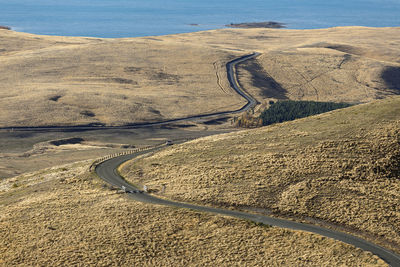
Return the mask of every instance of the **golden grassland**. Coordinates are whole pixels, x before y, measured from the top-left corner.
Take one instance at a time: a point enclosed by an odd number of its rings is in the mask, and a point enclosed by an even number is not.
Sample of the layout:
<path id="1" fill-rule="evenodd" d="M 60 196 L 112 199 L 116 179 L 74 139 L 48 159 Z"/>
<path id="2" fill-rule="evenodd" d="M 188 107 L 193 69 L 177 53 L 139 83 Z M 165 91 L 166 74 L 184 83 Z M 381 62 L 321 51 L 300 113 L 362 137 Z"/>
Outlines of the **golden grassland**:
<path id="1" fill-rule="evenodd" d="M 70 125 L 96 123 L 110 125 L 119 125 L 148 121 L 156 121 L 203 113 L 235 109 L 243 105 L 244 101 L 230 89 L 226 76 L 225 63 L 236 57 L 256 51 L 262 53 L 258 58 L 238 65 L 238 79 L 241 85 L 261 103 L 256 109 L 255 116 L 272 100 L 283 99 L 301 99 L 360 103 L 397 94 L 400 58 L 400 28 L 337 27 L 328 29 L 311 30 L 263 29 L 228 29 L 164 36 L 136 38 L 110 39 L 44 36 L 0 30 L 0 127 L 15 126 Z M 0 177 L 8 177 L 51 166 L 95 157 L 112 151 L 105 149 L 69 150 L 51 150 L 28 153 L 36 143 L 70 137 L 78 137 L 102 143 L 122 142 L 136 145 L 152 143 L 147 141 L 149 130 L 132 132 L 108 132 L 52 133 L 0 132 Z M 188 128 L 193 134 L 213 130 L 215 126 L 196 123 L 195 127 Z M 151 128 L 152 134 L 158 137 L 174 139 L 175 132 Z M 177 131 L 176 136 L 189 136 L 188 131 Z M 232 128 L 229 121 L 223 127 Z"/>
<path id="2" fill-rule="evenodd" d="M 219 111 L 233 110 L 241 107 L 245 102 L 227 85 L 225 63 L 235 57 L 230 53 L 215 49 L 206 49 L 201 46 L 158 41 L 151 38 L 111 39 L 70 39 L 61 36 L 60 42 L 56 37 L 35 36 L 6 31 L 0 33 L 0 37 L 3 42 L 2 47 L 13 47 L 15 43 L 23 43 L 23 38 L 32 39 L 26 46 L 21 46 L 18 51 L 3 51 L 0 55 L 1 68 L 0 105 L 0 126 L 74 125 L 96 123 L 111 125 L 121 125 L 146 121 L 157 121 Z M 46 47 L 41 47 L 42 43 L 47 43 Z"/>
<path id="3" fill-rule="evenodd" d="M 398 165 L 400 157 L 400 97 L 394 97 L 298 120 L 252 130 L 207 137 L 171 147 L 159 153 L 125 164 L 120 170 L 134 184 L 146 184 L 150 189 L 159 190 L 166 184 L 166 193 L 160 194 L 168 198 L 184 201 L 246 209 L 247 207 L 266 209 L 277 215 L 292 216 L 302 219 L 309 217 L 338 226 L 363 235 L 372 240 L 400 252 L 400 170 Z"/>
<path id="4" fill-rule="evenodd" d="M 399 29 L 385 29 L 381 32 L 366 28 L 347 29 L 342 27 L 324 30 L 306 31 L 303 38 L 294 37 L 295 33 L 289 34 L 281 42 L 286 44 L 286 39 L 292 39 L 291 47 L 286 47 L 266 52 L 256 59 L 243 63 L 239 69 L 239 79 L 242 85 L 262 103 L 267 99 L 281 99 L 327 101 L 358 103 L 369 102 L 375 99 L 380 99 L 395 94 L 399 94 L 400 83 L 397 78 L 400 72 L 400 63 L 399 59 L 400 49 L 394 46 L 400 44 L 400 40 L 397 36 L 393 38 L 384 38 L 381 34 L 399 33 Z M 275 43 L 272 35 L 266 42 Z M 319 39 L 317 33 L 321 34 Z"/>
<path id="5" fill-rule="evenodd" d="M 181 209 L 138 203 L 104 185 L 100 180 L 87 172 L 90 162 L 86 161 L 43 170 L 0 181 L 0 266 L 50 265 L 143 266 L 230 266 L 234 265 L 293 266 L 387 266 L 381 259 L 369 253 L 340 242 L 309 233 L 257 225 L 252 223 L 231 218 L 212 215 Z"/>
<path id="6" fill-rule="evenodd" d="M 366 102 L 397 93 L 390 88 L 390 77 L 400 64 L 400 28 L 339 27 L 319 30 L 253 29 L 227 29 L 165 36 L 115 39 L 39 36 L 0 29 L 0 127 L 16 126 L 71 125 L 94 123 L 118 125 L 148 121 L 156 121 L 218 111 L 232 110 L 241 107 L 245 101 L 232 91 L 226 79 L 225 63 L 234 58 L 255 51 L 262 53 L 261 57 L 239 65 L 238 77 L 241 84 L 262 103 L 271 99 L 308 99 L 326 101 Z"/>
<path id="7" fill-rule="evenodd" d="M 261 103 L 279 99 L 330 101 L 360 103 L 382 98 L 398 93 L 399 83 L 398 79 L 400 63 L 400 28 L 335 27 L 335 28 L 311 30 L 263 29 L 227 29 L 164 37 L 184 42 L 188 40 L 227 50 L 246 52 L 255 51 L 262 53 L 260 57 L 240 64 L 238 70 L 239 83 Z"/>
<path id="8" fill-rule="evenodd" d="M 318 30 L 256 29 L 228 29 L 164 36 L 136 38 L 110 39 L 44 36 L 0 30 L 0 127 L 12 126 L 74 125 L 95 123 L 109 125 L 120 125 L 149 121 L 156 121 L 204 113 L 236 109 L 245 103 L 230 87 L 226 77 L 225 63 L 233 58 L 256 51 L 262 53 L 258 58 L 238 65 L 238 79 L 241 85 L 261 103 L 256 109 L 255 116 L 272 100 L 283 99 L 301 99 L 359 103 L 400 93 L 393 88 L 398 87 L 400 48 L 399 28 L 338 27 Z M 111 142 L 144 143 L 135 140 L 148 138 L 140 132 L 130 133 L 100 134 L 108 138 L 100 138 L 99 132 L 50 134 L 12 133 L 7 134 L 1 133 L 0 164 L 0 177 L 8 177 L 50 166 L 52 162 L 59 164 L 90 158 L 113 151 L 95 149 L 52 153 L 26 153 L 34 144 L 50 140 L 76 136 L 104 143 Z M 187 129 L 194 133 L 213 130 L 216 126 L 199 124 Z M 174 134 L 157 129 L 152 131 L 160 137 L 161 132 L 172 139 Z M 188 136 L 183 129 L 178 136 Z M 232 127 L 228 120 L 224 127 Z M 17 151 L 13 147 L 23 147 Z"/>

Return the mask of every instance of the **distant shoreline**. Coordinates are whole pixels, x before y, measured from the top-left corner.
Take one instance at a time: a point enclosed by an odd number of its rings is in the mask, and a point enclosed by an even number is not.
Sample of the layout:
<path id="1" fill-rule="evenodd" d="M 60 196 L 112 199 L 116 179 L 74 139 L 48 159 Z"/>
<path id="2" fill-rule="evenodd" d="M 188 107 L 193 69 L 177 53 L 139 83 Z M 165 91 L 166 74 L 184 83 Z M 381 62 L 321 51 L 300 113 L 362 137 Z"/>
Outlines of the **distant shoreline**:
<path id="1" fill-rule="evenodd" d="M 269 21 L 265 22 L 259 22 L 245 23 L 241 23 L 235 24 L 233 23 L 225 25 L 226 27 L 237 28 L 284 28 L 286 27 L 284 23 L 276 22 L 272 21 Z"/>
<path id="2" fill-rule="evenodd" d="M 9 30 L 11 30 L 11 27 L 5 26 L 0 25 L 0 29 Z"/>

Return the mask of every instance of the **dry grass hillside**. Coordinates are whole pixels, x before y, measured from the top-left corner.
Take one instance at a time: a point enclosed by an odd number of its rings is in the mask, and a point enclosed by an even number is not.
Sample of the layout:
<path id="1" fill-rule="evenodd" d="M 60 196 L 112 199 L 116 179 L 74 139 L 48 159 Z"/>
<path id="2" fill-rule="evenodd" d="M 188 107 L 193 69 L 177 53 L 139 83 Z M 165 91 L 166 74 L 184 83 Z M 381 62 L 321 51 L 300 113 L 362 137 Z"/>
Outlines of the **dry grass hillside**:
<path id="1" fill-rule="evenodd" d="M 0 266 L 54 266 L 61 265 L 130 266 L 134 265 L 147 266 L 230 266 L 234 265 L 265 266 L 319 266 L 328 265 L 387 266 L 381 259 L 354 247 L 312 234 L 256 225 L 245 221 L 179 209 L 137 203 L 103 185 L 101 181 L 86 172 L 89 162 L 81 162 L 35 172 L 0 182 Z"/>
<path id="2" fill-rule="evenodd" d="M 207 49 L 193 45 L 183 45 L 172 42 L 161 42 L 152 38 L 142 39 L 138 38 L 126 39 L 81 39 L 79 44 L 74 37 L 70 43 L 61 41 L 68 38 L 61 37 L 59 42 L 53 43 L 56 37 L 36 36 L 0 31 L 0 36 L 4 47 L 13 47 L 15 43 L 24 43 L 24 39 L 35 38 L 25 46 L 21 45 L 18 51 L 3 51 L 0 55 L 1 68 L 0 107 L 0 126 L 76 125 L 94 123 L 110 125 L 121 125 L 146 121 L 155 121 L 213 112 L 220 110 L 229 110 L 241 107 L 245 102 L 223 83 L 226 79 L 224 64 L 232 58 L 232 54 L 214 49 Z M 11 34 L 15 38 L 8 38 Z"/>
<path id="3" fill-rule="evenodd" d="M 371 29 L 358 28 L 353 31 L 349 29 L 347 33 L 345 28 L 326 30 L 326 34 L 317 39 L 307 34 L 308 40 L 295 42 L 292 47 L 273 51 L 266 53 L 254 60 L 244 63 L 239 70 L 239 75 L 242 85 L 261 100 L 267 98 L 280 99 L 328 101 L 340 102 L 361 103 L 383 98 L 395 94 L 400 94 L 400 82 L 398 78 L 400 73 L 399 48 L 394 46 L 400 44 L 399 29 L 382 29 L 388 34 L 397 34 L 395 38 L 386 38 Z"/>
<path id="4" fill-rule="evenodd" d="M 242 64 L 240 70 L 240 79 L 244 88 L 246 88 L 260 99 L 270 98 L 274 100 L 279 99 L 326 101 L 356 103 L 369 102 L 376 99 L 381 99 L 394 94 L 400 94 L 400 81 L 391 89 L 384 77 L 391 71 L 395 75 L 400 74 L 400 65 L 383 62 L 330 49 L 305 48 L 294 51 L 271 53 L 264 54 L 256 59 Z M 388 68 L 392 65 L 396 66 L 394 71 Z"/>
<path id="5" fill-rule="evenodd" d="M 377 28 L 344 27 L 318 30 L 252 29 L 228 29 L 175 35 L 139 38 L 111 39 L 40 36 L 0 29 L 0 126 L 29 126 L 89 124 L 120 125 L 149 121 L 156 121 L 211 112 L 231 110 L 241 107 L 245 102 L 231 90 L 226 79 L 225 64 L 235 57 L 257 51 L 263 54 L 259 57 L 240 66 L 238 76 L 241 84 L 261 102 L 271 99 L 306 99 L 357 102 L 365 102 L 399 93 L 399 75 L 400 41 L 399 28 Z"/>
<path id="6" fill-rule="evenodd" d="M 244 63 L 239 66 L 238 77 L 242 86 L 262 103 L 272 99 L 315 100 L 360 103 L 382 98 L 395 94 L 400 94 L 400 32 L 400 28 L 337 27 L 328 29 L 306 30 L 266 29 L 229 29 L 203 32 L 177 36 L 168 36 L 164 38 L 185 41 L 190 40 L 222 49 L 246 52 L 255 50 L 263 54 L 258 58 Z"/>
<path id="7" fill-rule="evenodd" d="M 175 145 L 149 157 L 144 157 L 121 169 L 133 183 L 146 185 L 155 190 L 166 184 L 164 197 L 205 204 L 245 209 L 258 208 L 279 216 L 286 216 L 343 226 L 400 253 L 400 201 L 399 158 L 400 98 L 391 96 L 399 94 L 400 28 L 378 28 L 345 27 L 319 30 L 229 29 L 154 37 L 110 39 L 39 36 L 0 29 L 0 127 L 63 125 L 119 125 L 162 120 L 240 108 L 245 102 L 229 87 L 224 64 L 234 58 L 256 51 L 262 53 L 259 57 L 238 66 L 239 83 L 262 103 L 278 99 L 304 99 L 371 103 L 279 125 L 204 138 L 181 145 Z M 170 266 L 195 265 L 334 266 L 338 265 L 385 266 L 379 258 L 348 245 L 312 234 L 256 225 L 243 221 L 185 210 L 136 203 L 104 184 L 86 171 L 90 162 L 80 162 L 0 180 L 0 265 L 11 266 L 42 265 L 137 265 Z M 86 159 L 121 150 L 125 147 L 155 144 L 168 139 L 189 139 L 227 129 L 230 125 L 213 126 L 196 122 L 186 128 L 173 127 L 85 132 L 28 132 L 1 130 L 0 176 L 7 177 L 51 165 Z M 77 144 L 53 144 L 67 138 L 83 139 Z"/>
<path id="8" fill-rule="evenodd" d="M 400 97 L 395 97 L 298 120 L 256 129 L 208 137 L 171 147 L 161 152 L 125 165 L 121 170 L 133 183 L 146 185 L 156 190 L 166 185 L 165 197 L 185 201 L 221 206 L 244 208 L 248 207 L 266 209 L 274 214 L 304 218 L 309 217 L 344 227 L 349 230 L 363 233 L 370 239 L 400 251 L 400 171 L 399 167 L 400 153 Z"/>

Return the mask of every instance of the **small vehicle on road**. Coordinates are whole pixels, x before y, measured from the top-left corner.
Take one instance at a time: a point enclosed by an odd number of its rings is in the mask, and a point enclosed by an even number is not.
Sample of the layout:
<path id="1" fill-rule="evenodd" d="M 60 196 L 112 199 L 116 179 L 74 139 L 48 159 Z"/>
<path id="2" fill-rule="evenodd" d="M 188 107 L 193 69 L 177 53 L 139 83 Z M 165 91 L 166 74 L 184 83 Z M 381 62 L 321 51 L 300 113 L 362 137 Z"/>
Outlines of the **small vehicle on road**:
<path id="1" fill-rule="evenodd" d="M 166 143 L 167 146 L 172 145 L 173 145 L 173 141 L 171 140 L 167 140 Z"/>

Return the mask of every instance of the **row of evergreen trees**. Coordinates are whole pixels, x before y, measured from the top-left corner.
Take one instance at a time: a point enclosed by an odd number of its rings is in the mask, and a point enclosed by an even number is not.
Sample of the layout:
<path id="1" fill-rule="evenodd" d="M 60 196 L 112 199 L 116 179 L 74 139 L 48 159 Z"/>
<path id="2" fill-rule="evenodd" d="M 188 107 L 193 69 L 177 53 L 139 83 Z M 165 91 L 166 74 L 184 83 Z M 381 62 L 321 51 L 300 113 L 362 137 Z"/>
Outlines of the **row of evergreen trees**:
<path id="1" fill-rule="evenodd" d="M 275 123 L 279 123 L 318 114 L 341 108 L 349 107 L 351 104 L 343 103 L 326 102 L 306 101 L 295 101 L 290 100 L 286 101 L 280 101 L 275 103 L 271 105 L 271 107 L 263 111 L 260 116 L 262 120 L 262 125 L 269 125 Z"/>

